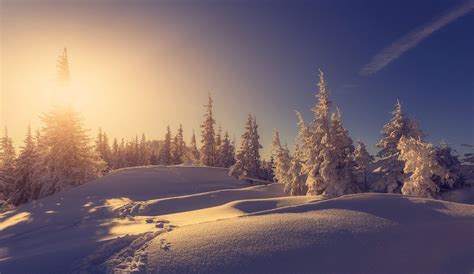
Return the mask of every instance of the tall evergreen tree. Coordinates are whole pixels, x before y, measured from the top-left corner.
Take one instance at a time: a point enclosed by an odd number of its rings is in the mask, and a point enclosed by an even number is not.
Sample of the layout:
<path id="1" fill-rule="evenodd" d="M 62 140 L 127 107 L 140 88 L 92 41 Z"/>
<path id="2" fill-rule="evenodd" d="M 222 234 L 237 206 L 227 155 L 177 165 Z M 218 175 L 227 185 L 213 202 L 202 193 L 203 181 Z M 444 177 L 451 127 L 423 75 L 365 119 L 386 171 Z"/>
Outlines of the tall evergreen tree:
<path id="1" fill-rule="evenodd" d="M 117 138 L 114 138 L 112 146 L 111 159 L 111 164 L 112 162 L 111 168 L 113 169 L 117 169 L 121 167 L 119 163 L 120 159 L 120 148 L 118 143 Z"/>
<path id="2" fill-rule="evenodd" d="M 260 174 L 260 156 L 259 151 L 262 147 L 259 143 L 258 127 L 256 123 L 256 118 L 249 114 L 245 128 L 245 131 L 242 137 L 241 145 L 239 151 L 236 156 L 236 163 L 231 167 L 230 171 L 230 175 L 236 177 L 242 177 L 259 178 Z"/>
<path id="3" fill-rule="evenodd" d="M 142 133 L 142 136 L 140 140 L 139 147 L 139 165 L 144 166 L 149 165 L 150 163 L 150 153 L 147 142 L 146 137 L 144 133 Z"/>
<path id="4" fill-rule="evenodd" d="M 184 140 L 184 135 L 182 126 L 180 123 L 180 126 L 176 135 L 173 142 L 172 149 L 172 160 L 173 164 L 182 164 L 184 161 L 186 149 L 186 144 Z"/>
<path id="5" fill-rule="evenodd" d="M 171 127 L 167 126 L 167 132 L 166 132 L 160 152 L 160 164 L 165 165 L 171 165 L 172 163 L 171 147 L 172 143 L 171 138 L 171 133 L 170 128 Z"/>
<path id="6" fill-rule="evenodd" d="M 400 150 L 398 148 L 398 144 L 402 136 L 403 137 L 423 140 L 424 135 L 415 122 L 406 116 L 398 99 L 393 112 L 392 111 L 393 116 L 389 122 L 383 127 L 382 133 L 382 137 L 377 146 L 381 150 L 377 153 L 377 157 L 381 159 L 377 162 L 381 165 L 379 169 L 383 177 L 372 185 L 372 190 L 379 192 L 400 193 L 401 187 L 405 179 L 406 175 L 403 171 L 404 167 L 403 161 L 399 159 Z"/>
<path id="7" fill-rule="evenodd" d="M 323 72 L 320 70 L 320 77 L 318 85 L 319 92 L 316 96 L 318 100 L 317 104 L 311 109 L 314 113 L 314 118 L 313 123 L 307 134 L 307 138 L 304 142 L 304 148 L 305 161 L 303 164 L 303 171 L 308 174 L 306 182 L 308 189 L 308 194 L 317 195 L 323 193 L 327 186 L 327 183 L 324 179 L 321 173 L 321 166 L 329 152 L 328 141 L 329 143 L 329 113 L 331 105 L 329 98 L 329 93 Z"/>
<path id="8" fill-rule="evenodd" d="M 322 194 L 332 197 L 340 196 L 346 194 L 359 192 L 358 186 L 354 184 L 353 170 L 355 166 L 353 156 L 354 149 L 352 140 L 349 136 L 347 130 L 343 127 L 341 115 L 339 109 L 331 115 L 329 139 L 327 143 L 327 148 L 324 152 L 324 160 L 321 166 L 321 174 L 326 186 Z"/>
<path id="9" fill-rule="evenodd" d="M 106 164 L 105 170 L 103 171 L 107 171 L 110 170 L 112 165 L 111 162 L 111 152 L 108 140 L 108 138 L 105 132 L 103 132 L 101 128 L 99 128 L 97 137 L 95 141 L 95 150 L 97 153 Z"/>
<path id="10" fill-rule="evenodd" d="M 193 131 L 190 144 L 190 149 L 189 154 L 190 152 L 190 158 L 193 164 L 198 164 L 200 160 L 200 153 L 198 148 L 197 147 L 196 137 L 195 134 L 194 129 Z"/>
<path id="11" fill-rule="evenodd" d="M 34 177 L 36 169 L 36 165 L 39 158 L 36 145 L 35 139 L 32 134 L 30 125 L 28 126 L 27 133 L 17 161 L 15 173 L 16 180 L 15 185 L 15 193 L 12 198 L 13 204 L 18 205 L 30 201 L 34 195 L 35 191 L 34 186 Z"/>
<path id="12" fill-rule="evenodd" d="M 0 138 L 0 209 L 10 200 L 14 191 L 15 181 L 16 155 L 12 139 L 8 136 L 8 130 L 5 126 L 4 136 Z"/>
<path id="13" fill-rule="evenodd" d="M 221 167 L 222 160 L 221 158 L 223 157 L 222 152 L 222 128 L 223 127 L 219 126 L 215 138 L 215 145 L 216 149 L 215 154 L 215 166 L 220 167 Z"/>
<path id="14" fill-rule="evenodd" d="M 213 116 L 213 112 L 212 107 L 213 101 L 209 93 L 208 103 L 205 105 L 206 111 L 204 118 L 205 118 L 203 123 L 201 126 L 202 143 L 200 159 L 202 165 L 207 166 L 215 166 L 216 150 L 215 133 L 214 128 L 215 120 Z"/>
<path id="15" fill-rule="evenodd" d="M 42 116 L 41 119 L 44 124 L 40 141 L 39 148 L 41 148 L 40 154 L 38 175 L 35 180 L 39 187 L 38 197 L 32 197 L 34 199 L 50 195 L 65 189 L 83 184 L 100 176 L 101 172 L 104 168 L 105 164 L 94 151 L 84 128 L 79 114 L 70 108 L 62 108 L 56 107 Z"/>
<path id="16" fill-rule="evenodd" d="M 280 141 L 279 132 L 275 130 L 272 143 L 272 154 L 274 161 L 273 172 L 274 170 L 274 177 L 276 181 L 285 185 L 290 184 L 290 179 L 288 171 L 289 171 L 291 161 L 291 157 L 288 149 L 286 146 L 282 146 Z"/>

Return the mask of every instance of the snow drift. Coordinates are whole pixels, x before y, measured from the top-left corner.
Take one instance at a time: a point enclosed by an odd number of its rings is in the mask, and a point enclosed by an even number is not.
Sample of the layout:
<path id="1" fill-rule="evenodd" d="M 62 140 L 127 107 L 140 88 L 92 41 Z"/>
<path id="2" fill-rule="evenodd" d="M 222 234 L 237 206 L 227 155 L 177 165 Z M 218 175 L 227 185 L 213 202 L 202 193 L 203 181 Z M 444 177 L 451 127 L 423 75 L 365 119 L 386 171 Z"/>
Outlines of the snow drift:
<path id="1" fill-rule="evenodd" d="M 149 272 L 178 273 L 196 272 L 201 273 L 254 273 L 345 272 L 438 273 L 470 273 L 474 268 L 472 257 L 474 242 L 472 232 L 474 225 L 474 206 L 387 194 L 358 194 L 325 201 L 315 202 L 303 205 L 286 207 L 252 214 L 250 216 L 187 226 L 159 236 L 147 247 Z M 162 246 L 163 242 L 167 243 L 167 249 Z"/>
<path id="2" fill-rule="evenodd" d="M 474 206 L 470 205 L 387 194 L 358 194 L 327 200 L 320 196 L 300 196 L 286 197 L 280 184 L 253 186 L 228 176 L 228 170 L 222 168 L 154 166 L 122 169 L 91 183 L 26 204 L 0 215 L 0 273 L 37 273 L 170 272 L 174 273 L 197 272 L 388 272 L 469 272 L 474 269 L 470 256 L 473 251 Z M 458 193 L 451 199 L 464 202 L 466 197 Z"/>

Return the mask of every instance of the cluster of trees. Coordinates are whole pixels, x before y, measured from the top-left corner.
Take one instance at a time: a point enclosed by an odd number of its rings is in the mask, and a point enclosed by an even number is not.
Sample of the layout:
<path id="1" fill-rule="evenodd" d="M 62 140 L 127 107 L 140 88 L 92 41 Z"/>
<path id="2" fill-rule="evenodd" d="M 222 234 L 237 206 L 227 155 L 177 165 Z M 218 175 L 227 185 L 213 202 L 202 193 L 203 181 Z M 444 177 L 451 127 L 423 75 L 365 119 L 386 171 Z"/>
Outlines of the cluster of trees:
<path id="1" fill-rule="evenodd" d="M 440 191 L 463 185 L 463 179 L 460 170 L 460 162 L 448 145 L 434 146 L 424 141 L 424 135 L 415 122 L 403 112 L 400 102 L 396 103 L 391 120 L 383 127 L 381 139 L 378 144 L 377 162 L 368 152 L 364 144 L 359 140 L 355 146 L 348 132 L 343 126 L 341 111 L 337 108 L 332 112 L 328 89 L 324 74 L 320 72 L 316 105 L 312 109 L 315 118 L 307 125 L 299 112 L 297 113 L 299 129 L 293 153 L 281 142 L 279 132 L 275 131 L 272 144 L 272 155 L 269 161 L 262 160 L 259 151 L 261 147 L 256 116 L 249 114 L 239 149 L 235 152 L 235 141 L 230 140 L 228 132 L 223 133 L 220 126 L 216 133 L 213 111 L 213 101 L 210 95 L 205 106 L 204 120 L 201 126 L 201 145 L 199 149 L 194 131 L 188 146 L 185 141 L 181 124 L 174 136 L 168 126 L 163 140 L 147 140 L 144 134 L 129 141 L 113 139 L 111 146 L 107 134 L 100 129 L 93 145 L 79 115 L 70 107 L 56 107 L 40 117 L 44 126 L 34 135 L 29 127 L 18 157 L 7 129 L 0 140 L 0 207 L 6 208 L 40 198 L 74 186 L 80 185 L 96 178 L 112 170 L 127 167 L 149 165 L 168 165 L 191 164 L 218 167 L 230 167 L 230 175 L 240 178 L 276 181 L 283 184 L 288 195 L 326 195 L 332 197 L 353 193 L 368 191 L 398 193 L 423 197 L 437 197 Z M 371 172 L 375 166 L 377 172 Z"/>
<path id="2" fill-rule="evenodd" d="M 212 99 L 210 95 L 202 127 L 202 145 L 199 150 L 194 132 L 188 146 L 185 141 L 183 128 L 181 124 L 174 136 L 168 126 L 163 140 L 147 140 L 144 134 L 129 141 L 113 139 L 111 145 L 108 136 L 100 127 L 94 142 L 89 137 L 79 114 L 70 107 L 56 107 L 40 117 L 43 124 L 42 130 L 37 130 L 34 136 L 29 126 L 23 145 L 18 156 L 6 127 L 4 135 L 0 139 L 0 208 L 7 209 L 20 204 L 59 192 L 65 189 L 86 183 L 112 170 L 127 167 L 150 165 L 170 165 L 189 164 L 219 167 L 231 167 L 235 162 L 235 142 L 231 141 L 228 132 L 223 133 L 221 127 L 215 132 L 215 120 L 213 116 Z"/>
<path id="3" fill-rule="evenodd" d="M 274 132 L 273 149 L 275 179 L 285 185 L 285 191 L 291 195 L 326 195 L 332 197 L 353 193 L 368 191 L 398 193 L 423 197 L 437 197 L 441 189 L 449 189 L 462 184 L 462 177 L 460 173 L 460 162 L 452 153 L 451 148 L 445 144 L 436 147 L 424 141 L 424 135 L 415 122 L 402 111 L 401 103 L 397 102 L 392 119 L 383 127 L 381 140 L 376 146 L 381 150 L 377 153 L 378 161 L 374 162 L 374 158 L 368 153 L 364 144 L 360 141 L 354 146 L 351 138 L 342 123 L 341 113 L 337 107 L 335 112 L 330 113 L 331 103 L 327 86 L 323 73 L 320 73 L 318 100 L 313 109 L 314 117 L 312 123 L 306 124 L 298 112 L 299 130 L 293 155 L 291 155 L 286 145 L 281 144 L 278 132 Z M 376 173 L 372 174 L 368 169 L 377 165 Z M 367 176 L 368 172 L 377 179 L 368 181 Z"/>

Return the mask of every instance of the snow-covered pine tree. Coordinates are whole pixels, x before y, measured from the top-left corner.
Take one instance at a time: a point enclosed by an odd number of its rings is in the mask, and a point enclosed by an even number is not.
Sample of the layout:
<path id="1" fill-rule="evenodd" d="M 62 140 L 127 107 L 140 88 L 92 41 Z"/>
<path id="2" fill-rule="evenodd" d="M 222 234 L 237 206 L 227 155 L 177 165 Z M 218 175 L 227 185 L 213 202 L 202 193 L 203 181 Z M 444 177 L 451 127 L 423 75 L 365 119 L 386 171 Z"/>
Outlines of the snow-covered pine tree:
<path id="1" fill-rule="evenodd" d="M 215 166 L 216 151 L 215 134 L 214 128 L 215 120 L 213 116 L 213 111 L 212 107 L 213 105 L 213 101 L 209 93 L 208 102 L 205 106 L 206 110 L 204 117 L 205 118 L 203 123 L 201 126 L 202 143 L 200 159 L 201 164 L 205 166 Z"/>
<path id="2" fill-rule="evenodd" d="M 327 148 L 323 151 L 324 159 L 322 163 L 320 172 L 327 186 L 323 193 L 328 196 L 335 197 L 351 193 L 355 193 L 359 191 L 358 187 L 354 183 L 353 173 L 354 169 L 354 164 L 353 153 L 354 149 L 352 140 L 347 131 L 343 126 L 340 112 L 338 108 L 331 116 L 331 120 L 329 136 L 329 140 L 327 143 Z"/>
<path id="3" fill-rule="evenodd" d="M 289 184 L 291 178 L 289 176 L 288 169 L 289 171 L 291 161 L 291 157 L 288 149 L 286 146 L 282 146 L 281 143 L 278 130 L 275 130 L 274 132 L 272 144 L 272 154 L 274 161 L 274 168 L 273 166 L 274 173 L 274 177 L 276 181 L 285 185 Z"/>
<path id="4" fill-rule="evenodd" d="M 15 178 L 16 178 L 15 185 L 15 191 L 11 201 L 14 205 L 18 205 L 30 201 L 34 195 L 34 176 L 36 169 L 37 162 L 39 158 L 38 152 L 37 151 L 35 139 L 32 134 L 30 125 L 28 126 L 27 133 L 22 147 L 16 163 Z"/>
<path id="5" fill-rule="evenodd" d="M 38 174 L 34 177 L 39 190 L 37 197 L 31 197 L 34 199 L 50 195 L 65 189 L 83 184 L 98 177 L 104 169 L 105 163 L 93 149 L 89 139 L 83 126 L 82 121 L 78 113 L 71 108 L 65 108 L 55 107 L 40 118 L 44 124 L 38 148 L 40 148 L 38 166 L 42 167 L 37 170 Z"/>
<path id="6" fill-rule="evenodd" d="M 443 142 L 440 145 L 434 148 L 434 156 L 439 165 L 444 168 L 447 172 L 446 176 L 443 178 L 435 174 L 432 179 L 437 184 L 441 191 L 445 191 L 454 188 L 462 187 L 464 183 L 464 179 L 463 175 L 461 171 L 461 163 L 458 157 L 453 152 L 453 150 L 447 143 Z"/>
<path id="7" fill-rule="evenodd" d="M 229 138 L 229 135 L 227 131 L 226 131 L 222 140 L 221 145 L 219 151 L 219 155 L 217 165 L 220 167 L 227 167 L 225 168 L 232 166 L 235 162 L 234 149 L 232 144 Z"/>
<path id="8" fill-rule="evenodd" d="M 288 194 L 293 196 L 300 195 L 305 195 L 307 192 L 306 179 L 306 175 L 302 171 L 301 151 L 298 142 L 295 145 L 295 150 L 293 156 L 291 159 L 290 166 L 288 172 L 289 182 L 285 186 L 284 191 Z"/>
<path id="9" fill-rule="evenodd" d="M 406 176 L 403 171 L 404 167 L 404 163 L 399 158 L 399 149 L 397 148 L 399 141 L 402 137 L 418 139 L 423 139 L 424 135 L 413 120 L 406 116 L 398 99 L 393 112 L 392 111 L 393 116 L 389 122 L 383 127 L 382 134 L 382 138 L 376 146 L 381 149 L 376 156 L 381 159 L 377 162 L 380 166 L 378 171 L 382 173 L 382 178 L 374 183 L 371 187 L 373 191 L 380 192 L 399 193 L 404 180 Z"/>
<path id="10" fill-rule="evenodd" d="M 186 146 L 184 139 L 183 130 L 181 123 L 180 126 L 176 135 L 173 140 L 172 149 L 172 160 L 173 164 L 182 164 L 184 160 L 185 156 Z"/>
<path id="11" fill-rule="evenodd" d="M 199 164 L 200 160 L 200 153 L 198 148 L 197 147 L 196 137 L 195 134 L 194 129 L 191 138 L 189 151 L 190 155 L 189 158 L 190 158 L 192 163 L 195 164 Z"/>
<path id="12" fill-rule="evenodd" d="M 448 175 L 448 170 L 439 165 L 435 157 L 435 150 L 432 145 L 424 142 L 420 139 L 402 136 L 397 146 L 400 152 L 399 157 L 404 163 L 404 172 L 407 174 L 412 174 L 405 180 L 400 192 L 405 195 L 409 195 L 427 198 L 436 198 L 440 190 L 436 183 L 432 180 L 433 176 L 438 176 L 445 179 Z"/>
<path id="13" fill-rule="evenodd" d="M 166 132 L 160 152 L 160 164 L 165 165 L 170 165 L 172 164 L 171 145 L 172 147 L 171 134 L 170 128 L 171 127 L 167 126 L 167 132 Z"/>
<path id="14" fill-rule="evenodd" d="M 119 158 L 120 148 L 117 139 L 118 138 L 114 138 L 112 146 L 111 157 L 111 167 L 112 169 L 116 169 L 120 168 L 119 163 Z"/>
<path id="15" fill-rule="evenodd" d="M 15 175 L 16 161 L 16 154 L 12 140 L 9 136 L 7 127 L 5 127 L 5 131 L 3 137 L 0 138 L 0 210 L 6 209 L 11 199 L 14 192 L 16 179 Z"/>
<path id="16" fill-rule="evenodd" d="M 139 164 L 142 166 L 146 166 L 150 164 L 150 152 L 146 138 L 145 133 L 142 133 L 142 136 L 139 145 Z"/>
<path id="17" fill-rule="evenodd" d="M 307 174 L 306 184 L 308 188 L 308 195 L 318 195 L 323 193 L 327 186 L 327 183 L 324 179 L 321 173 L 321 166 L 324 161 L 324 157 L 329 153 L 329 149 L 328 145 L 329 139 L 329 113 L 331 105 L 329 98 L 329 91 L 322 71 L 320 69 L 320 77 L 318 85 L 319 92 L 316 96 L 318 100 L 317 104 L 311 109 L 314 113 L 314 119 L 312 124 L 308 131 L 307 138 L 303 144 L 302 149 L 304 149 L 305 162 L 303 164 L 303 172 Z"/>
<path id="18" fill-rule="evenodd" d="M 354 158 L 355 162 L 356 172 L 358 176 L 358 181 L 361 182 L 361 189 L 365 191 L 369 190 L 368 189 L 367 178 L 367 170 L 370 164 L 374 161 L 374 157 L 368 153 L 368 152 L 365 145 L 362 141 L 359 140 L 355 148 L 354 154 Z"/>
<path id="19" fill-rule="evenodd" d="M 106 166 L 104 170 L 104 172 L 106 172 L 111 169 L 111 152 L 110 147 L 108 142 L 108 138 L 105 132 L 103 132 L 101 128 L 99 128 L 97 138 L 96 136 L 95 145 L 95 150 L 97 153 L 106 164 Z"/>
<path id="20" fill-rule="evenodd" d="M 223 167 L 221 166 L 223 154 L 222 153 L 222 128 L 220 124 L 215 137 L 215 145 L 216 149 L 215 158 L 215 166 L 219 167 Z"/>
<path id="21" fill-rule="evenodd" d="M 256 122 L 256 118 L 249 114 L 245 128 L 245 131 L 242 137 L 241 145 L 236 157 L 236 163 L 231 167 L 230 171 L 230 175 L 236 177 L 240 177 L 259 178 L 260 174 L 260 156 L 259 151 L 262 147 L 259 142 L 258 127 Z"/>

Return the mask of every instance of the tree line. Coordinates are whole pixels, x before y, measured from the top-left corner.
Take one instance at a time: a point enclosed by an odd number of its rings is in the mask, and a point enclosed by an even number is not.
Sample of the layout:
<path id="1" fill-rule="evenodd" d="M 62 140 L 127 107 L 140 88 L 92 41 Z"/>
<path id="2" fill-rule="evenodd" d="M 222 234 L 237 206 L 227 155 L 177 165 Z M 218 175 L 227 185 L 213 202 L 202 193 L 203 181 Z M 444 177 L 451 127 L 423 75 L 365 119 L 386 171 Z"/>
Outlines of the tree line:
<path id="1" fill-rule="evenodd" d="M 438 198 L 440 191 L 462 186 L 464 182 L 460 169 L 460 161 L 447 144 L 434 146 L 425 141 L 425 134 L 421 131 L 416 123 L 403 112 L 401 104 L 397 101 L 390 121 L 383 127 L 381 139 L 376 146 L 379 150 L 377 154 L 377 161 L 368 153 L 364 144 L 359 140 L 355 147 L 349 133 L 343 126 L 341 113 L 338 108 L 331 113 L 331 102 L 329 96 L 329 91 L 323 74 L 320 70 L 320 77 L 318 85 L 317 101 L 312 110 L 314 114 L 313 122 L 306 124 L 300 113 L 297 113 L 299 129 L 293 154 L 291 155 L 286 145 L 282 145 L 277 131 L 275 132 L 272 144 L 275 163 L 274 166 L 275 180 L 285 185 L 285 191 L 291 195 L 324 195 L 332 197 L 361 192 L 378 192 L 399 193 L 421 197 Z"/>
<path id="2" fill-rule="evenodd" d="M 337 108 L 332 112 L 332 104 L 324 74 L 320 72 L 316 105 L 312 109 L 315 118 L 307 124 L 301 114 L 297 113 L 299 128 L 292 153 L 280 139 L 278 131 L 273 136 L 271 158 L 267 161 L 261 159 L 260 152 L 261 147 L 256 116 L 249 113 L 237 152 L 234 141 L 230 140 L 229 133 L 220 127 L 216 131 L 216 122 L 213 111 L 213 101 L 209 93 L 200 133 L 201 144 L 198 148 L 194 130 L 188 145 L 184 139 L 184 131 L 181 124 L 174 135 L 168 125 L 164 138 L 160 140 L 147 140 L 145 134 L 129 140 L 115 138 L 111 141 L 106 133 L 100 127 L 93 143 L 90 138 L 79 113 L 70 107 L 54 107 L 46 113 L 40 116 L 43 126 L 34 133 L 29 126 L 18 156 L 7 129 L 0 139 L 0 207 L 5 209 L 50 195 L 68 188 L 83 184 L 116 169 L 135 166 L 188 164 L 229 168 L 229 175 L 244 179 L 257 179 L 282 183 L 288 195 L 324 195 L 332 197 L 353 193 L 372 191 L 377 192 L 399 193 L 423 197 L 438 197 L 440 191 L 463 186 L 463 177 L 460 171 L 460 162 L 446 143 L 436 146 L 425 142 L 425 136 L 416 123 L 403 112 L 401 104 L 397 101 L 391 120 L 383 127 L 381 139 L 376 146 L 379 150 L 375 158 L 369 154 L 363 142 L 359 140 L 355 146 L 347 130 L 343 127 L 341 111 Z"/>

